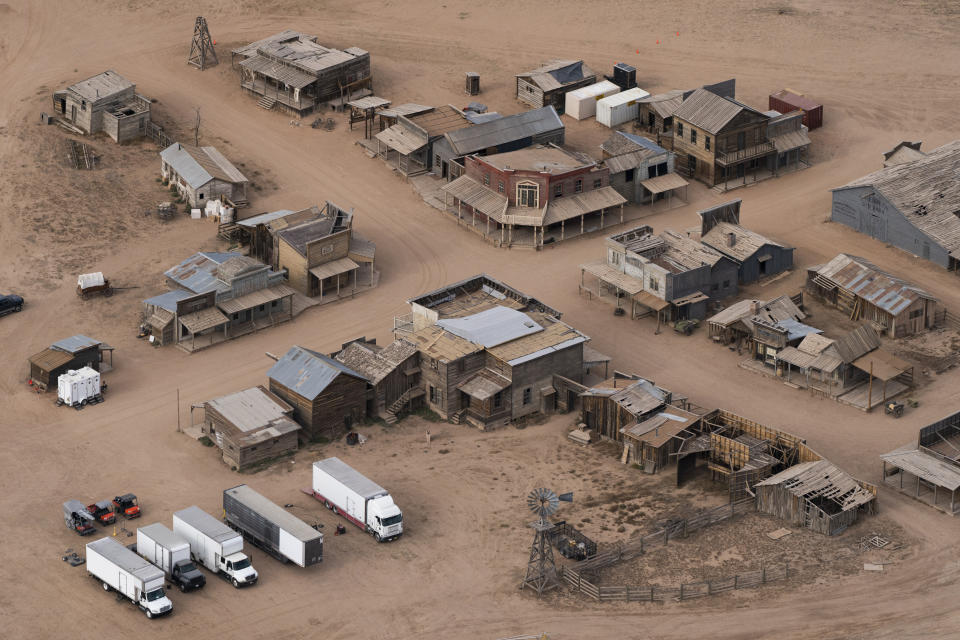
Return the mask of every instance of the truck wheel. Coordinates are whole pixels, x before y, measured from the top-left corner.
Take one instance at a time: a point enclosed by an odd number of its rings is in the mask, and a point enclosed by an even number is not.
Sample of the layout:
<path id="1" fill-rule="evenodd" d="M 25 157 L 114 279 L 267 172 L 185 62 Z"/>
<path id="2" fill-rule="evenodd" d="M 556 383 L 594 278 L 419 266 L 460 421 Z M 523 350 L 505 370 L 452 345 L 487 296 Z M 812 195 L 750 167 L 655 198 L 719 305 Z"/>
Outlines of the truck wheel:
<path id="1" fill-rule="evenodd" d="M 186 585 L 182 583 L 181 583 L 178 585 L 181 592 L 185 593 L 187 590 Z"/>
<path id="2" fill-rule="evenodd" d="M 239 583 L 237 579 L 235 578 L 232 579 L 232 584 L 235 588 L 239 588 Z"/>
<path id="3" fill-rule="evenodd" d="M 151 610 L 147 609 L 145 612 L 145 614 L 148 619 L 152 619 L 153 615 L 153 614 Z"/>
<path id="4" fill-rule="evenodd" d="M 382 538 L 380 534 L 377 532 L 375 532 L 373 537 L 374 537 L 377 542 L 382 542 Z"/>
<path id="5" fill-rule="evenodd" d="M 20 312 L 22 309 L 22 305 L 19 305 L 15 307 L 14 311 L 16 312 Z"/>
<path id="6" fill-rule="evenodd" d="M 332 510 L 335 515 L 339 515 L 340 512 L 336 506 L 335 505 L 332 509 Z"/>
<path id="7" fill-rule="evenodd" d="M 324 505 L 328 510 L 332 509 L 332 505 L 331 504 L 328 500 L 324 500 Z"/>
<path id="8" fill-rule="evenodd" d="M 102 582 L 102 587 L 105 592 L 109 592 L 110 591 L 110 587 L 106 582 Z"/>

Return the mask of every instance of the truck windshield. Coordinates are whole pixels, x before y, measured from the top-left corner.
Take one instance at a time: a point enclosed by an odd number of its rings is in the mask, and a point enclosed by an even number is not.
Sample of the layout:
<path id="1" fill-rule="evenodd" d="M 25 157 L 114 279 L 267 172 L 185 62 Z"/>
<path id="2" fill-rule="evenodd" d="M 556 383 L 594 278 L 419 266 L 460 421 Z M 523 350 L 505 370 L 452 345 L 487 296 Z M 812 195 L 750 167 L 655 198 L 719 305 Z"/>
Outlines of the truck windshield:
<path id="1" fill-rule="evenodd" d="M 191 572 L 196 571 L 195 565 L 191 562 L 186 562 L 179 566 L 181 573 L 187 573 Z"/>
<path id="2" fill-rule="evenodd" d="M 240 560 L 233 562 L 233 569 L 238 570 L 247 568 L 251 566 L 249 559 L 245 558 Z"/>
<path id="3" fill-rule="evenodd" d="M 381 519 L 384 526 L 396 525 L 402 522 L 402 514 L 398 514 L 391 517 Z"/>
<path id="4" fill-rule="evenodd" d="M 162 587 L 154 590 L 147 593 L 146 596 L 148 601 L 154 601 L 162 598 L 166 595 Z"/>

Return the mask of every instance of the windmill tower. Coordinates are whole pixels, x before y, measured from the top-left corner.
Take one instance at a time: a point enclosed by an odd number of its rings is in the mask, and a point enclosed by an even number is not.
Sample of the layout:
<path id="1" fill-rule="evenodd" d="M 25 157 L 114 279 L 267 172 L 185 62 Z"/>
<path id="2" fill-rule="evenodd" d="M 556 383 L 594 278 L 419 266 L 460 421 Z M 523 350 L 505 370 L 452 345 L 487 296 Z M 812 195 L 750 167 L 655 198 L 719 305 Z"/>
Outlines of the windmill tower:
<path id="1" fill-rule="evenodd" d="M 569 493 L 558 495 L 551 490 L 544 488 L 536 488 L 527 497 L 528 508 L 540 518 L 528 525 L 535 530 L 534 538 L 530 551 L 526 575 L 520 588 L 528 587 L 536 591 L 539 597 L 545 591 L 558 586 L 553 550 L 548 534 L 554 525 L 546 518 L 556 512 L 560 501 L 572 502 L 573 494 Z"/>
<path id="2" fill-rule="evenodd" d="M 205 17 L 196 17 L 195 26 L 188 63 L 202 70 L 217 65 L 218 61 L 214 48 L 214 43 L 211 38 Z"/>

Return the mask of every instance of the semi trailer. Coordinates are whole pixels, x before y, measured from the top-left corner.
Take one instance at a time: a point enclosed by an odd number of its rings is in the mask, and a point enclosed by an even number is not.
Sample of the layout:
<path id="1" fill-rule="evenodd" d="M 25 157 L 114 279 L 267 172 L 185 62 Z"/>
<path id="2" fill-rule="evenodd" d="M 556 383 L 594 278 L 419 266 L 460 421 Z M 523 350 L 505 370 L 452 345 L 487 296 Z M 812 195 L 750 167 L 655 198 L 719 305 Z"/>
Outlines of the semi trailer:
<path id="1" fill-rule="evenodd" d="M 241 535 L 196 506 L 192 506 L 173 513 L 173 532 L 188 542 L 192 559 L 231 583 L 237 588 L 255 584 L 258 578 L 258 573 L 253 567 L 248 557 L 243 553 L 243 539 Z"/>
<path id="2" fill-rule="evenodd" d="M 191 559 L 190 544 L 160 523 L 155 523 L 137 529 L 136 552 L 164 572 L 173 583 L 183 592 L 203 587 L 206 579 Z"/>
<path id="3" fill-rule="evenodd" d="M 403 529 L 402 512 L 394 502 L 388 491 L 375 483 L 336 457 L 314 462 L 313 473 L 312 495 L 335 513 L 342 516 L 373 536 L 379 542 L 396 539 L 402 535 Z"/>
<path id="4" fill-rule="evenodd" d="M 240 485 L 223 491 L 223 505 L 226 521 L 254 544 L 284 563 L 293 562 L 303 568 L 322 562 L 323 534 L 246 485 Z"/>
<path id="5" fill-rule="evenodd" d="M 86 544 L 86 566 L 88 574 L 100 581 L 103 588 L 106 592 L 115 591 L 128 599 L 135 604 L 150 618 L 170 613 L 174 607 L 164 591 L 164 573 L 141 557 L 112 538 L 108 537 Z"/>

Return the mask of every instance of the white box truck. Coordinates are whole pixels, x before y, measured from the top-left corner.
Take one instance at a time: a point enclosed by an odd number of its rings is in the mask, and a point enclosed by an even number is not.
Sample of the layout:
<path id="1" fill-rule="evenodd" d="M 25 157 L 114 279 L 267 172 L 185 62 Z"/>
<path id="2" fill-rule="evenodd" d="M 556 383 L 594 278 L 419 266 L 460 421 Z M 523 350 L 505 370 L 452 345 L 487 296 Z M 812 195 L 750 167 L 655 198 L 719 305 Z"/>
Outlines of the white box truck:
<path id="1" fill-rule="evenodd" d="M 372 535 L 379 542 L 397 539 L 403 533 L 402 512 L 394 502 L 388 491 L 367 478 L 336 457 L 314 462 L 313 473 L 312 495 L 327 507 Z"/>
<path id="2" fill-rule="evenodd" d="M 238 530 L 255 545 L 284 563 L 292 561 L 303 568 L 322 562 L 323 534 L 246 485 L 240 485 L 223 491 L 223 506 L 226 520 L 233 528 Z"/>
<path id="3" fill-rule="evenodd" d="M 58 394 L 57 405 L 65 405 L 72 407 L 80 407 L 102 401 L 100 373 L 88 366 L 86 366 L 78 370 L 69 370 L 58 377 Z"/>
<path id="4" fill-rule="evenodd" d="M 86 544 L 86 566 L 88 574 L 100 581 L 105 591 L 117 591 L 135 604 L 150 618 L 170 613 L 173 606 L 163 590 L 165 577 L 163 572 L 112 538 L 108 537 Z"/>
<path id="5" fill-rule="evenodd" d="M 620 87 L 612 82 L 605 80 L 594 84 L 565 93 L 565 114 L 579 120 L 595 116 L 597 101 L 620 92 Z"/>
<path id="6" fill-rule="evenodd" d="M 136 552 L 163 571 L 178 587 L 182 592 L 203 587 L 206 579 L 191 559 L 190 544 L 159 522 L 137 528 Z"/>
<path id="7" fill-rule="evenodd" d="M 236 588 L 257 583 L 258 575 L 247 556 L 243 552 L 243 538 L 240 534 L 196 506 L 192 506 L 173 513 L 173 532 L 188 542 L 192 558 L 199 563 L 223 578 L 230 581 Z"/>
<path id="8" fill-rule="evenodd" d="M 596 118 L 597 122 L 611 128 L 632 120 L 637 119 L 639 111 L 638 100 L 648 97 L 649 93 L 639 88 L 633 88 L 602 99 L 596 103 Z"/>

